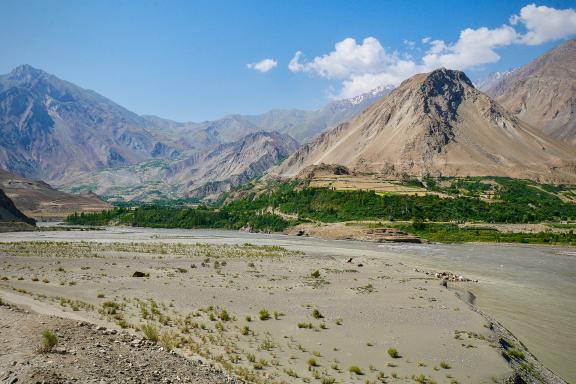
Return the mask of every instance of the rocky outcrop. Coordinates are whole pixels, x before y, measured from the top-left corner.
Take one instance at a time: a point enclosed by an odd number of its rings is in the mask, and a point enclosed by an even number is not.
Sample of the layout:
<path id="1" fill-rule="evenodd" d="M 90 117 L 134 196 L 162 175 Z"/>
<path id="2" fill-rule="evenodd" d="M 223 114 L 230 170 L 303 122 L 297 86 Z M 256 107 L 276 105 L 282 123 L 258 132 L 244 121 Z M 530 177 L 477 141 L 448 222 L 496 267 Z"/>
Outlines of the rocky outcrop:
<path id="1" fill-rule="evenodd" d="M 0 189 L 0 222 L 10 222 L 23 223 L 31 225 L 35 225 L 35 220 L 26 216 L 19 210 L 16 207 L 10 198 Z"/>

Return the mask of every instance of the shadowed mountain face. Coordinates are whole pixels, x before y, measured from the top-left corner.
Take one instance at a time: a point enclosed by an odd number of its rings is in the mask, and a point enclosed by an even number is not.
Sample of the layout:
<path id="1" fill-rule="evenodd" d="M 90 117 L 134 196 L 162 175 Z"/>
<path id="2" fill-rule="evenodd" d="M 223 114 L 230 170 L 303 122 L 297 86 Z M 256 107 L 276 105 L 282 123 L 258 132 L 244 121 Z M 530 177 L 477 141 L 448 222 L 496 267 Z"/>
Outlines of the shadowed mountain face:
<path id="1" fill-rule="evenodd" d="M 199 153 L 193 152 L 185 153 L 177 160 L 150 161 L 126 167 L 95 172 L 78 177 L 74 182 L 62 186 L 65 190 L 78 191 L 92 190 L 101 195 L 122 200 L 134 200 L 147 201 L 160 198 L 165 199 L 188 197 L 212 198 L 252 179 L 261 175 L 271 167 L 287 157 L 298 149 L 299 145 L 292 137 L 276 132 L 259 132 L 249 134 L 234 142 L 226 143 Z"/>
<path id="2" fill-rule="evenodd" d="M 85 172 L 103 168 L 130 164 L 152 158 L 164 158 L 177 154 L 176 150 L 160 142 L 150 133 L 141 127 L 146 127 L 146 120 L 91 91 L 86 90 L 30 66 L 25 65 L 15 69 L 9 74 L 0 77 L 0 167 L 24 176 L 42 179 L 46 181 L 62 180 L 80 172 Z"/>
<path id="3" fill-rule="evenodd" d="M 573 149 L 551 139 L 511 115 L 486 95 L 476 90 L 463 72 L 442 69 L 426 74 L 419 74 L 405 81 L 388 96 L 373 105 L 355 119 L 323 134 L 313 141 L 305 145 L 279 167 L 271 170 L 271 174 L 283 177 L 295 177 L 308 167 L 323 164 L 334 164 L 346 166 L 353 171 L 375 173 L 394 178 L 410 176 L 464 176 L 485 175 L 518 177 L 538 180 L 572 182 L 576 181 L 575 167 L 576 153 Z"/>
<path id="4" fill-rule="evenodd" d="M 26 216 L 17 208 L 9 197 L 0 189 L 0 222 L 20 222 L 32 225 L 35 225 L 35 220 L 30 218 Z"/>
<path id="5" fill-rule="evenodd" d="M 555 48 L 528 64 L 502 76 L 484 91 L 515 116 L 555 138 L 576 145 L 576 40 L 571 40 Z"/>
<path id="6" fill-rule="evenodd" d="M 56 190 L 46 183 L 42 181 L 37 181 L 24 178 L 5 171 L 0 169 L 0 187 L 5 193 L 14 203 L 18 209 L 28 216 L 36 219 L 40 221 L 46 221 L 61 220 L 70 214 L 84 212 L 98 212 L 105 209 L 109 209 L 111 206 L 99 199 L 96 195 L 90 194 L 78 195 L 70 194 Z"/>

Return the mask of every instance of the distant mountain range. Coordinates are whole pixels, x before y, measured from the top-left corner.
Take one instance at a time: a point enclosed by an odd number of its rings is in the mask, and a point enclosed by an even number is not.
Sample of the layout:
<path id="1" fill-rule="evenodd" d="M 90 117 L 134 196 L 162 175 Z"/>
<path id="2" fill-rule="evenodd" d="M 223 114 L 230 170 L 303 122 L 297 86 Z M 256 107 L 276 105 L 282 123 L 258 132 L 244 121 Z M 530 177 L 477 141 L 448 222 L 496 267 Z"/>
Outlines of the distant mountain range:
<path id="1" fill-rule="evenodd" d="M 290 178 L 309 173 L 312 167 L 331 165 L 346 166 L 351 172 L 364 173 L 375 173 L 383 177 L 394 178 L 437 176 L 506 176 L 552 182 L 576 182 L 576 149 L 556 141 L 513 116 L 489 97 L 476 89 L 464 73 L 459 71 L 440 69 L 427 74 L 419 74 L 405 81 L 388 96 L 375 103 L 357 118 L 322 134 L 292 155 L 280 166 L 270 171 L 273 175 Z"/>
<path id="2" fill-rule="evenodd" d="M 348 100 L 335 101 L 318 110 L 275 110 L 259 115 L 230 115 L 218 120 L 199 123 L 181 123 L 153 116 L 140 116 L 93 92 L 82 88 L 26 64 L 0 77 L 0 168 L 25 177 L 42 180 L 71 191 L 95 191 L 106 194 L 126 193 L 130 196 L 142 198 L 170 197 L 205 193 L 211 195 L 258 175 L 297 149 L 298 143 L 290 135 L 300 140 L 306 140 L 327 129 L 353 117 L 391 89 L 382 89 Z M 233 168 L 228 162 L 233 151 L 238 151 Z M 185 171 L 183 164 L 193 165 L 194 169 Z M 165 186 L 161 190 L 153 191 L 160 185 Z"/>
<path id="3" fill-rule="evenodd" d="M 257 115 L 231 115 L 212 121 L 198 122 L 178 122 L 154 116 L 140 116 L 97 94 L 27 65 L 23 65 L 0 77 L 0 167 L 14 174 L 44 181 L 70 192 L 94 192 L 116 200 L 145 200 L 186 197 L 213 197 L 262 174 L 288 157 L 286 161 L 271 172 L 284 177 L 294 177 L 310 167 L 326 164 L 345 166 L 356 172 L 374 172 L 387 177 L 450 175 L 501 175 L 530 178 L 542 181 L 573 181 L 576 140 L 576 40 L 570 40 L 525 66 L 505 72 L 498 72 L 478 81 L 475 88 L 465 74 L 457 71 L 441 70 L 415 76 L 404 82 L 399 89 L 381 88 L 351 99 L 334 101 L 317 110 L 275 110 Z"/>
<path id="4" fill-rule="evenodd" d="M 276 132 L 258 132 L 249 134 L 234 142 L 220 144 L 215 148 L 198 153 L 191 153 L 178 160 L 153 160 L 125 167 L 97 171 L 80 176 L 68 184 L 62 185 L 64 189 L 78 193 L 92 191 L 113 201 L 130 200 L 148 201 L 158 199 L 193 198 L 216 197 L 221 193 L 261 175 L 272 166 L 285 159 L 299 148 L 299 144 L 290 136 Z"/>

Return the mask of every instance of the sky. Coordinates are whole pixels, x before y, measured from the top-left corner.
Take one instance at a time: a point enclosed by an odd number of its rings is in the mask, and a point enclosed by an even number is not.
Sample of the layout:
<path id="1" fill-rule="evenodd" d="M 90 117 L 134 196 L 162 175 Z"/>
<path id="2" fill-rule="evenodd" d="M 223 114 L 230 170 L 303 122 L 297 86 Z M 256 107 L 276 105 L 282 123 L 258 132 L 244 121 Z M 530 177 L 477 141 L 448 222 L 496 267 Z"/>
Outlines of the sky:
<path id="1" fill-rule="evenodd" d="M 0 73 L 7 73 L 18 65 L 28 64 L 101 94 L 138 114 L 151 114 L 179 121 L 204 121 L 235 113 L 254 114 L 280 108 L 316 109 L 334 99 L 354 96 L 381 86 L 396 86 L 411 75 L 441 67 L 464 70 L 473 81 L 495 71 L 502 71 L 525 64 L 565 40 L 576 36 L 576 1 L 540 1 L 536 3 L 511 0 L 430 1 L 338 0 L 229 1 L 125 0 L 0 0 Z"/>

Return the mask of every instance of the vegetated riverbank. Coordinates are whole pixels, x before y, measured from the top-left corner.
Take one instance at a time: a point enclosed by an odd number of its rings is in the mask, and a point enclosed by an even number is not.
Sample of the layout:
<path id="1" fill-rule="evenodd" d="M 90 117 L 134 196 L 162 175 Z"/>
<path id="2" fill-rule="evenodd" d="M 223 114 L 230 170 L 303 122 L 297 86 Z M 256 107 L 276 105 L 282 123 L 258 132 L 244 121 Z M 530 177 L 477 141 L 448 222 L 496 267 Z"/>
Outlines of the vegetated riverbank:
<path id="1" fill-rule="evenodd" d="M 576 195 L 571 186 L 555 186 L 505 178 L 453 178 L 436 180 L 430 179 L 425 182 L 431 193 L 426 195 L 383 194 L 372 191 L 354 190 L 340 191 L 328 188 L 312 188 L 302 181 L 286 183 L 270 183 L 264 188 L 246 185 L 214 206 L 201 205 L 194 207 L 166 204 L 125 207 L 99 213 L 72 215 L 67 218 L 68 224 L 83 225 L 100 225 L 119 224 L 138 227 L 243 229 L 256 232 L 281 232 L 300 224 L 313 224 L 326 225 L 345 222 L 383 222 L 382 228 L 396 229 L 425 240 L 439 242 L 502 242 L 563 245 L 576 245 L 576 237 L 573 231 L 575 225 L 566 222 L 576 221 L 576 205 L 573 200 Z M 544 230 L 519 233 L 488 225 L 493 225 L 548 223 Z M 357 235 L 350 229 L 350 238 L 364 239 L 371 236 Z M 457 223 L 480 223 L 474 226 L 464 226 Z M 407 181 L 408 186 L 418 181 Z M 373 224 L 372 230 L 376 228 L 378 224 Z"/>

